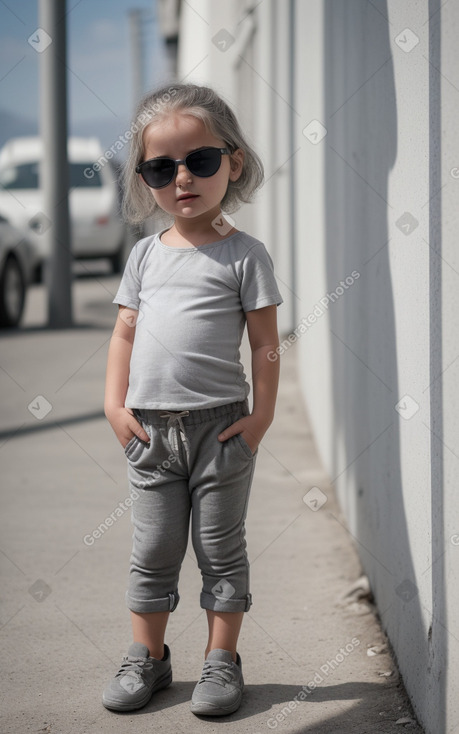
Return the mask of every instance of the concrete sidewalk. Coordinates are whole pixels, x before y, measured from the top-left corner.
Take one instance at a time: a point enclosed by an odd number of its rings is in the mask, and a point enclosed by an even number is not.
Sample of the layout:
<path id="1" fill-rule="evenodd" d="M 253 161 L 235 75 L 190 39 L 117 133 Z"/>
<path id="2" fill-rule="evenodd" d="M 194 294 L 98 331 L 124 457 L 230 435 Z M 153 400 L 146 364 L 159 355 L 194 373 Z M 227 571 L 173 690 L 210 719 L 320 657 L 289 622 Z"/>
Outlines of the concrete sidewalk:
<path id="1" fill-rule="evenodd" d="M 182 569 L 179 606 L 171 616 L 167 639 L 172 652 L 174 682 L 169 689 L 159 692 L 145 708 L 130 714 L 109 713 L 100 703 L 104 683 L 115 673 L 131 640 L 129 613 L 124 603 L 131 539 L 129 510 L 117 513 L 121 516 L 95 541 L 92 533 L 128 497 L 125 456 L 102 412 L 106 355 L 117 308 L 111 304 L 119 278 L 101 274 L 74 283 L 76 329 L 52 332 L 40 328 L 45 322 L 43 287 L 35 286 L 31 291 L 23 330 L 2 336 L 0 383 L 1 387 L 0 462 L 2 481 L 1 541 L 3 582 L 0 616 L 3 676 L 0 731 L 4 734 L 36 733 L 73 734 L 180 732 L 266 732 L 363 734 L 369 732 L 423 731 L 416 723 L 395 723 L 414 718 L 372 607 L 353 598 L 341 600 L 362 573 L 353 543 L 317 455 L 297 380 L 294 348 L 282 358 L 280 390 L 275 421 L 260 446 L 247 521 L 247 534 L 254 604 L 245 618 L 239 645 L 246 684 L 242 708 L 231 717 L 200 720 L 189 712 L 189 699 L 201 669 L 206 637 L 205 612 L 199 608 L 200 576 L 190 544 Z"/>

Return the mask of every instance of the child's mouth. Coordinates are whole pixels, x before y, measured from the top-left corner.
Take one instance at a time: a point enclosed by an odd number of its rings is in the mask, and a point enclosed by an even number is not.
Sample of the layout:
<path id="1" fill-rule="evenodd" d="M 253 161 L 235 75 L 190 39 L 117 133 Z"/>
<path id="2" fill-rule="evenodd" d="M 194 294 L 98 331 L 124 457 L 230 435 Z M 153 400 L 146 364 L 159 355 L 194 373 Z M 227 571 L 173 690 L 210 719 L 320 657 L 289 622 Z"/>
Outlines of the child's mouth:
<path id="1" fill-rule="evenodd" d="M 180 196 L 178 200 L 181 202 L 186 201 L 190 201 L 195 199 L 196 197 L 197 199 L 197 195 L 190 194 L 186 194 L 181 196 Z"/>

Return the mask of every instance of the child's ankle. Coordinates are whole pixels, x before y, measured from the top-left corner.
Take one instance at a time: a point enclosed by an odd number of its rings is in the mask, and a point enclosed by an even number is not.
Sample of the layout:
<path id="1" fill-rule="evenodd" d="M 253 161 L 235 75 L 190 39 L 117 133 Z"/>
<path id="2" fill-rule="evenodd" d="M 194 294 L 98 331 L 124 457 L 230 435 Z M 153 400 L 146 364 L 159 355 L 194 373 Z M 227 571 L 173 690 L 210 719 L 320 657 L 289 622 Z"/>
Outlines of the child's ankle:
<path id="1" fill-rule="evenodd" d="M 164 645 L 153 647 L 151 647 L 147 645 L 149 652 L 149 657 L 156 659 L 161 661 L 165 656 L 166 654 L 166 650 Z"/>
<path id="2" fill-rule="evenodd" d="M 164 646 L 160 647 L 158 647 L 153 650 L 153 653 L 150 653 L 150 656 L 158 660 L 162 661 L 164 658 L 166 654 L 166 650 Z"/>

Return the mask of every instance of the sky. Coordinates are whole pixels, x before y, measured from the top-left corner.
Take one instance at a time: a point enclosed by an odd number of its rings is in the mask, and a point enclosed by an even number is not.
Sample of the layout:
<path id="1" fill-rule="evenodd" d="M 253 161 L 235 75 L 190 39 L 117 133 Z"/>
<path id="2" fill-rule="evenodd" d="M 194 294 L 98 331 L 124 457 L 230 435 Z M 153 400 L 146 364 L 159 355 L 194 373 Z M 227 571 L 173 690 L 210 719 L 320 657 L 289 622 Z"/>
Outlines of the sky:
<path id="1" fill-rule="evenodd" d="M 131 55 L 128 11 L 136 7 L 143 10 L 143 22 L 145 91 L 162 82 L 167 72 L 155 11 L 155 0 L 67 0 L 68 125 L 70 134 L 97 136 L 105 149 L 128 128 L 133 111 Z M 37 134 L 39 117 L 39 71 L 40 55 L 27 41 L 39 26 L 39 0 L 0 0 L 0 146 L 12 135 Z"/>

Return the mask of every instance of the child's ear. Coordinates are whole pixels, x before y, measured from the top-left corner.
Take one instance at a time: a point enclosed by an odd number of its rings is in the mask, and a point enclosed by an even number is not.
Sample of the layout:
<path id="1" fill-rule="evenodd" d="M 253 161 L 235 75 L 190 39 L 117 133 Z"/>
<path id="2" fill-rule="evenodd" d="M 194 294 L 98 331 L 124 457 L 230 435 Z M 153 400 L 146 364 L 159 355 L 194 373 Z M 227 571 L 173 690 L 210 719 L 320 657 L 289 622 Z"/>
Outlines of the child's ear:
<path id="1" fill-rule="evenodd" d="M 240 176 L 242 172 L 244 160 L 244 152 L 240 147 L 231 154 L 230 159 L 230 170 L 229 179 L 232 181 L 237 181 Z"/>

